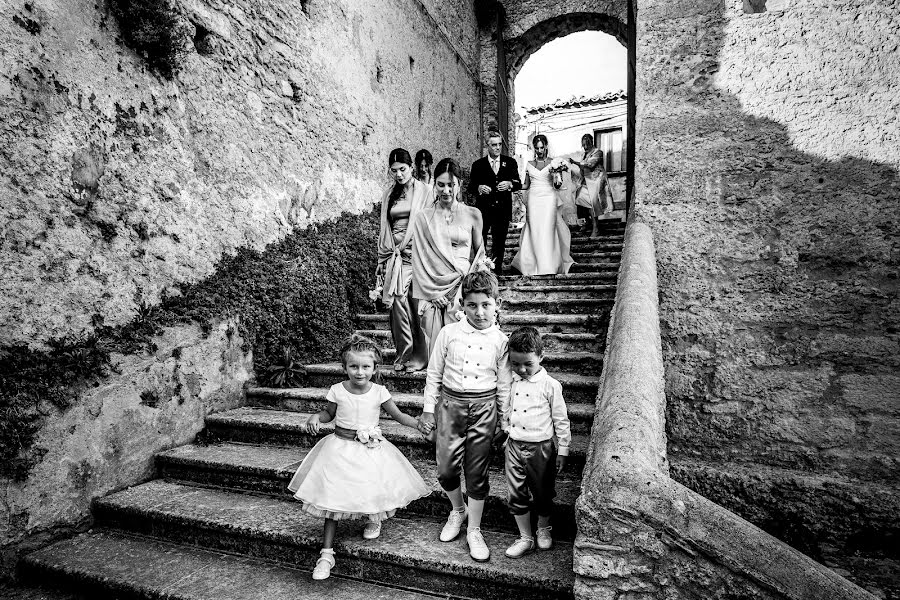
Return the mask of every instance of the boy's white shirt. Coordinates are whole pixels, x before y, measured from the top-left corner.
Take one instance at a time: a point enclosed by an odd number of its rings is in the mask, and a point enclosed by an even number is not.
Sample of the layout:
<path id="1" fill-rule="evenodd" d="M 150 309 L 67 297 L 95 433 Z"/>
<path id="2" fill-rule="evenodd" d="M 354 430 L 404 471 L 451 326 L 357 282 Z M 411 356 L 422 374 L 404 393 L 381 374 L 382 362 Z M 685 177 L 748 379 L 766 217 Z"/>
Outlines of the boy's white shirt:
<path id="1" fill-rule="evenodd" d="M 543 367 L 528 378 L 523 378 L 514 372 L 509 402 L 501 412 L 501 427 L 509 434 L 510 438 L 518 441 L 539 442 L 550 439 L 555 435 L 558 441 L 558 455 L 568 456 L 571 439 L 571 427 L 562 393 L 562 385 L 549 375 Z"/>
<path id="2" fill-rule="evenodd" d="M 508 337 L 495 325 L 485 329 L 477 329 L 464 319 L 443 327 L 436 339 L 429 361 L 425 390 L 423 412 L 432 413 L 440 395 L 441 384 L 457 391 L 484 391 L 496 388 L 498 407 L 501 411 L 508 402 L 512 373 L 508 365 Z"/>

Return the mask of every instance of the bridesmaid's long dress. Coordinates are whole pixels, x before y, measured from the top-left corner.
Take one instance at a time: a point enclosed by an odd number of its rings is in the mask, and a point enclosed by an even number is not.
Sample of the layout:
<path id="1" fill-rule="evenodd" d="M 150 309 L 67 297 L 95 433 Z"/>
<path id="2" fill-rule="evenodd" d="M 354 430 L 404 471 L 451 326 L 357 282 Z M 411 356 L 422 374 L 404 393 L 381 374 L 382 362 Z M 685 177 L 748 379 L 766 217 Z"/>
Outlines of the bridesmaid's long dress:
<path id="1" fill-rule="evenodd" d="M 407 246 L 401 253 L 402 264 L 401 269 L 401 276 L 403 284 L 403 295 L 394 297 L 390 313 L 390 325 L 396 352 L 395 365 L 405 365 L 411 370 L 422 370 L 428 363 L 428 346 L 418 318 L 418 300 L 412 297 L 411 282 L 412 277 L 411 246 Z M 388 213 L 395 245 L 401 243 L 410 224 L 411 202 L 404 194 L 391 207 Z"/>

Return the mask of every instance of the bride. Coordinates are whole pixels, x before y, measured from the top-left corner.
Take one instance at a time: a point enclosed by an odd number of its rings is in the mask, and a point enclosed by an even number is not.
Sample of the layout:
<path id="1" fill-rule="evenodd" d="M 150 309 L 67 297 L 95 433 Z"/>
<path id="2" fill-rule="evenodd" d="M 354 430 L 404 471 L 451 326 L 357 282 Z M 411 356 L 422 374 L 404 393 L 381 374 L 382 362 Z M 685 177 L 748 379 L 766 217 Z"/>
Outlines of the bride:
<path id="1" fill-rule="evenodd" d="M 526 163 L 526 176 L 523 189 L 527 189 L 525 225 L 521 235 L 520 247 L 512 262 L 512 267 L 525 275 L 556 274 L 567 273 L 574 261 L 570 257 L 571 234 L 560 211 L 561 200 L 553 184 L 546 136 L 538 133 L 532 141 L 536 159 Z"/>

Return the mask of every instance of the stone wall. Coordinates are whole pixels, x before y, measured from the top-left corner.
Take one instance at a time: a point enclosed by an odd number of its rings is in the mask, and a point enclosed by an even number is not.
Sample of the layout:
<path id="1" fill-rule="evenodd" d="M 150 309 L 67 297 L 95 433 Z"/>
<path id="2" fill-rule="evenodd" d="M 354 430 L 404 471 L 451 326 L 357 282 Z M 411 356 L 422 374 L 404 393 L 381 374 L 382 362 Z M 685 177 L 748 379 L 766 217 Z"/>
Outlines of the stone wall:
<path id="1" fill-rule="evenodd" d="M 122 42 L 127 37 L 110 8 L 126 0 L 100 4 L 83 0 L 22 0 L 4 4 L 0 33 L 0 249 L 0 344 L 27 344 L 36 348 L 53 339 L 87 335 L 99 324 L 114 325 L 130 322 L 140 304 L 154 305 L 177 284 L 209 276 L 221 256 L 243 246 L 261 247 L 310 222 L 369 207 L 386 183 L 385 157 L 392 147 L 429 148 L 436 158 L 451 155 L 470 162 L 479 152 L 479 101 L 472 69 L 477 53 L 473 0 L 406 0 L 254 2 L 213 0 L 173 0 L 188 49 L 171 81 L 149 68 L 147 60 Z"/>
<path id="2" fill-rule="evenodd" d="M 113 355 L 110 375 L 81 392 L 69 408 L 60 412 L 48 403 L 40 408 L 46 417 L 35 444 L 41 448 L 41 457 L 25 481 L 0 480 L 0 575 L 13 568 L 16 555 L 21 552 L 88 523 L 92 499 L 153 477 L 153 457 L 156 452 L 190 442 L 203 427 L 206 414 L 235 407 L 243 401 L 243 384 L 253 376 L 252 354 L 241 347 L 245 344 L 234 321 L 222 321 L 205 334 L 197 324 L 172 327 L 153 339 L 154 353 L 143 355 Z"/>
<path id="3" fill-rule="evenodd" d="M 666 448 L 664 368 L 659 326 L 657 276 L 653 239 L 649 226 L 632 221 L 626 231 L 615 301 L 611 315 L 600 388 L 582 486 L 576 509 L 578 532 L 574 545 L 575 597 L 580 600 L 623 600 L 660 598 L 711 599 L 872 599 L 869 593 L 734 514 L 670 479 Z"/>
<path id="4" fill-rule="evenodd" d="M 863 551 L 885 552 L 898 525 L 897 493 L 900 470 L 900 315 L 897 244 L 900 237 L 900 54 L 895 36 L 900 27 L 898 2 L 799 0 L 782 11 L 745 15 L 740 0 L 668 2 L 649 0 L 637 3 L 637 215 L 651 224 L 656 238 L 668 405 L 669 457 L 687 482 L 715 501 L 753 517 L 765 509 L 752 498 L 762 489 L 796 490 L 783 496 L 780 533 L 818 559 L 827 558 L 827 547 L 864 539 Z M 827 502 L 815 489 L 833 490 Z"/>
<path id="5" fill-rule="evenodd" d="M 186 283 L 214 281 L 222 259 L 241 249 L 260 249 L 318 221 L 370 210 L 388 183 L 386 157 L 393 147 L 428 148 L 436 158 L 455 156 L 465 165 L 480 153 L 479 101 L 474 70 L 478 53 L 473 0 L 264 1 L 166 0 L 135 5 L 167 8 L 162 35 L 177 46 L 171 77 L 152 66 L 153 47 L 134 50 L 147 31 L 135 34 L 133 20 L 119 22 L 115 8 L 129 5 L 130 0 L 22 0 L 4 3 L 0 25 L 0 296 L 0 347 L 27 346 L 40 351 L 63 339 L 76 350 L 92 334 L 141 321 L 164 297 L 187 301 Z M 109 374 L 72 391 L 66 410 L 41 399 L 35 439 L 22 450 L 38 457 L 23 481 L 0 478 L 0 575 L 21 549 L 86 523 L 91 499 L 150 477 L 154 452 L 190 441 L 203 425 L 205 415 L 240 403 L 243 383 L 253 377 L 253 358 L 234 321 L 215 324 L 209 334 L 195 325 L 168 327 L 152 341 L 153 354 L 115 355 Z M 255 261 L 283 260 L 283 249 Z M 251 276 L 267 277 L 264 266 Z M 194 314 L 184 305 L 178 314 Z"/>

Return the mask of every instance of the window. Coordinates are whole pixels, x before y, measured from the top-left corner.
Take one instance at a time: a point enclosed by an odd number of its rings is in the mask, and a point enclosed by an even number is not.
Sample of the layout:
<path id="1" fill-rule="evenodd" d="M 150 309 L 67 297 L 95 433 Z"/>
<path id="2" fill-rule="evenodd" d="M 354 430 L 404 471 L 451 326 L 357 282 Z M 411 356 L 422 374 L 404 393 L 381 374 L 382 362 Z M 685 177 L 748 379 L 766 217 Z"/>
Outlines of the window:
<path id="1" fill-rule="evenodd" d="M 614 128 L 616 129 L 598 130 L 594 132 L 595 140 L 595 145 L 603 152 L 604 158 L 604 166 L 607 172 L 621 172 L 625 170 L 624 155 L 624 138 L 622 128 Z"/>

